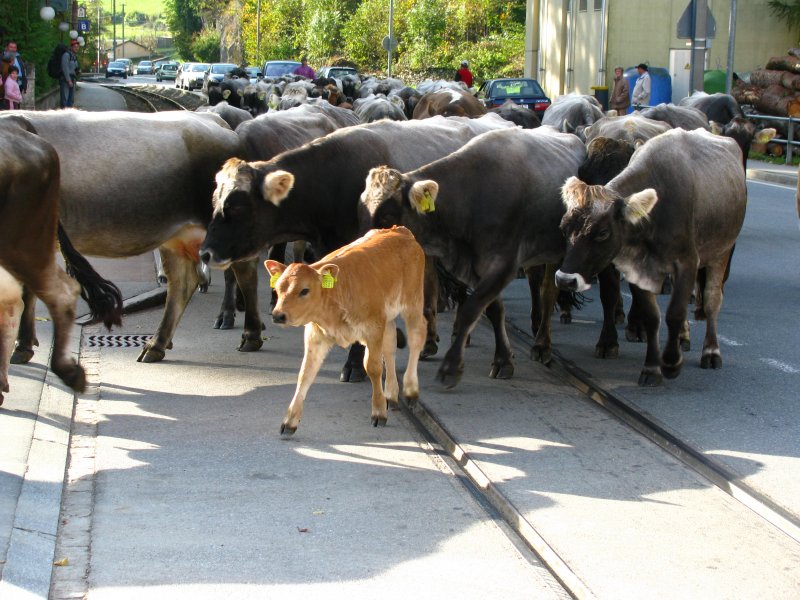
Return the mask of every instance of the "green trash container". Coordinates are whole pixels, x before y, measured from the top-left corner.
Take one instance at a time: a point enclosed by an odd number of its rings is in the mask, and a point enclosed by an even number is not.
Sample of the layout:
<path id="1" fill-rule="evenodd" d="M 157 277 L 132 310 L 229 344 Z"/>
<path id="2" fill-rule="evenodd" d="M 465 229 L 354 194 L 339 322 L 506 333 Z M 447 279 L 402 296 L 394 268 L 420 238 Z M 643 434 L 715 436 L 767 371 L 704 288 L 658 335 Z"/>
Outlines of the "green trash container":
<path id="1" fill-rule="evenodd" d="M 591 88 L 594 92 L 595 97 L 600 103 L 604 111 L 607 111 L 609 107 L 609 90 L 608 86 L 591 86 Z"/>

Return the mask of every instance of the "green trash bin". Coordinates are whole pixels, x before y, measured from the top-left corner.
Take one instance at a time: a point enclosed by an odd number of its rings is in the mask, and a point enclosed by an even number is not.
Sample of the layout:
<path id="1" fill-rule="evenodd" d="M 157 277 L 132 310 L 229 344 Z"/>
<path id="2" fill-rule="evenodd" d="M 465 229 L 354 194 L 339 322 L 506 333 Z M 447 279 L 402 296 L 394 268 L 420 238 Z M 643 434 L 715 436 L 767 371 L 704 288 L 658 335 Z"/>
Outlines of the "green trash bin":
<path id="1" fill-rule="evenodd" d="M 604 111 L 607 111 L 609 107 L 609 90 L 608 86 L 591 86 L 591 88 L 594 92 L 595 97 L 600 103 Z"/>

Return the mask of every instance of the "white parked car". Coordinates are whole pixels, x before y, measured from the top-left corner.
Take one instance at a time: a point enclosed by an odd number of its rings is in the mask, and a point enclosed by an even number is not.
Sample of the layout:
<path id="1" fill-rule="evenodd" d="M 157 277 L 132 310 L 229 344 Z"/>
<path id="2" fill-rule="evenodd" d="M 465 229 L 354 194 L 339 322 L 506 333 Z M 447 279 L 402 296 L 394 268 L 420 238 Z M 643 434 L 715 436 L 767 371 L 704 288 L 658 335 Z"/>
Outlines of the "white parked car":
<path id="1" fill-rule="evenodd" d="M 181 67 L 180 72 L 176 80 L 176 87 L 190 90 L 202 88 L 204 76 L 210 65 L 206 63 L 184 63 Z"/>

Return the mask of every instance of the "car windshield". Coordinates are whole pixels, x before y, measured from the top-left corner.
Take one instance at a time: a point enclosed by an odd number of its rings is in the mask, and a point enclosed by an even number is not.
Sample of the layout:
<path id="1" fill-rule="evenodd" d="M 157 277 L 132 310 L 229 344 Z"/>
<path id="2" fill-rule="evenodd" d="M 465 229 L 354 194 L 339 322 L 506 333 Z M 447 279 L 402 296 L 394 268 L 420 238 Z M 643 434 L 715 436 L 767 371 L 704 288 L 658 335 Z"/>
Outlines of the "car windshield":
<path id="1" fill-rule="evenodd" d="M 495 82 L 491 96 L 523 97 L 544 96 L 544 92 L 535 80 L 525 79 L 520 79 L 516 80 L 507 80 Z"/>
<path id="2" fill-rule="evenodd" d="M 336 69 L 330 69 L 328 73 L 328 77 L 339 78 L 343 77 L 347 75 L 355 75 L 356 73 L 355 69 L 341 68 Z"/>
<path id="3" fill-rule="evenodd" d="M 259 72 L 259 68 L 257 67 L 248 67 L 244 70 L 252 77 L 254 77 L 258 76 Z"/>
<path id="4" fill-rule="evenodd" d="M 211 72 L 215 74 L 224 74 L 229 72 L 236 68 L 236 65 L 232 64 L 216 64 L 211 66 Z"/>
<path id="5" fill-rule="evenodd" d="M 108 64 L 108 66 L 112 68 L 124 68 L 124 64 L 120 62 L 114 61 Z"/>
<path id="6" fill-rule="evenodd" d="M 191 66 L 190 70 L 194 72 L 200 71 L 204 71 L 208 69 L 208 64 L 204 64 L 200 63 L 201 64 L 195 64 Z"/>
<path id="7" fill-rule="evenodd" d="M 160 68 L 165 71 L 172 70 L 177 70 L 177 65 L 169 64 L 161 66 L 163 67 Z"/>
<path id="8" fill-rule="evenodd" d="M 151 66 L 152 63 L 149 61 L 143 61 L 139 63 L 139 66 L 142 67 Z"/>
<path id="9" fill-rule="evenodd" d="M 266 66 L 265 76 L 269 76 L 273 77 L 292 73 L 300 64 L 296 62 L 283 62 L 281 63 L 271 63 Z"/>

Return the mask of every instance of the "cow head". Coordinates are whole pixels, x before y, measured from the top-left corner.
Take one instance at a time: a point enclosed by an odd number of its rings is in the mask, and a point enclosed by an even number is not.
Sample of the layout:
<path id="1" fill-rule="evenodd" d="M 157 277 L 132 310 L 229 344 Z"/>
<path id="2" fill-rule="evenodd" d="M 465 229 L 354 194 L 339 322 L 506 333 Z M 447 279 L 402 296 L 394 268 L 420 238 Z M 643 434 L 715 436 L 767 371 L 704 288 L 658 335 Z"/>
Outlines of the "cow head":
<path id="1" fill-rule="evenodd" d="M 326 294 L 330 295 L 330 288 L 334 286 L 339 274 L 339 267 L 331 262 L 318 268 L 302 263 L 293 263 L 287 266 L 274 260 L 267 260 L 263 263 L 270 274 L 270 281 L 277 294 L 277 302 L 272 311 L 273 323 L 284 326 L 301 326 L 315 320 Z"/>
<path id="2" fill-rule="evenodd" d="M 746 160 L 753 142 L 764 144 L 768 142 L 777 135 L 777 131 L 773 128 L 768 128 L 758 129 L 754 123 L 747 118 L 738 116 L 733 118 L 727 124 L 722 125 L 714 121 L 710 122 L 712 133 L 732 138 L 739 146 L 742 151 L 743 159 L 743 165 L 746 171 Z"/>
<path id="3" fill-rule="evenodd" d="M 216 188 L 213 194 L 213 214 L 207 230 L 207 235 L 200 249 L 201 259 L 205 262 L 223 268 L 233 261 L 253 257 L 267 244 L 272 242 L 273 226 L 277 218 L 277 209 L 288 197 L 294 185 L 294 175 L 269 163 L 248 163 L 239 159 L 228 159 L 216 176 Z"/>
<path id="4" fill-rule="evenodd" d="M 371 169 L 367 177 L 365 189 L 361 196 L 361 202 L 366 207 L 371 219 L 371 228 L 388 228 L 394 225 L 407 224 L 407 217 L 415 215 L 424 215 L 435 211 L 435 200 L 438 195 L 439 187 L 435 181 L 429 180 L 416 181 L 412 185 L 409 179 L 397 170 L 384 166 Z"/>
<path id="5" fill-rule="evenodd" d="M 562 198 L 567 209 L 560 226 L 567 242 L 567 250 L 561 267 L 556 274 L 556 281 L 560 288 L 577 291 L 589 290 L 589 279 L 611 263 L 620 251 L 625 240 L 635 228 L 648 220 L 648 216 L 658 200 L 655 190 L 647 188 L 624 199 L 602 186 L 586 184 L 574 176 L 567 180 L 562 189 Z"/>

